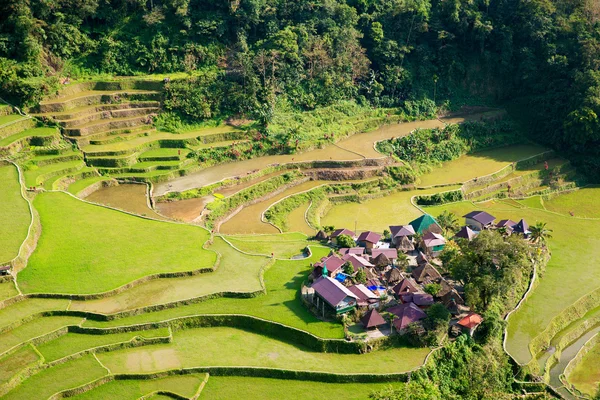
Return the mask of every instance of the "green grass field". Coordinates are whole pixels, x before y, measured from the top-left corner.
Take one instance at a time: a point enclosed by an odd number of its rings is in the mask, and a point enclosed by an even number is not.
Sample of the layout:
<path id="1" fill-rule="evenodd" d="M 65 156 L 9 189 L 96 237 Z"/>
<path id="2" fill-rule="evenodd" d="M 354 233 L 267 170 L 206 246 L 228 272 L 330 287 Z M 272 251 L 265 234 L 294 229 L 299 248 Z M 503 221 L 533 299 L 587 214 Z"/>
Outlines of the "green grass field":
<path id="1" fill-rule="evenodd" d="M 142 339 L 148 339 L 169 336 L 169 330 L 164 328 L 150 330 L 101 335 L 69 333 L 56 339 L 37 346 L 38 351 L 43 355 L 47 363 L 79 352 L 91 348 L 113 344 L 129 342 L 137 338 Z"/>
<path id="2" fill-rule="evenodd" d="M 80 293 L 97 293 L 113 289 L 139 278 L 155 273 L 186 271 L 213 267 L 216 257 L 215 253 L 201 248 L 209 236 L 208 232 L 197 227 L 147 220 L 79 201 L 63 193 L 42 193 L 35 198 L 34 204 L 40 215 L 42 226 L 42 233 L 36 249 L 29 261 L 29 265 L 19 275 L 20 288 L 25 292 Z"/>
<path id="3" fill-rule="evenodd" d="M 46 317 L 34 320 L 24 324 L 15 329 L 2 334 L 0 334 L 0 355 L 15 346 L 19 345 L 19 344 L 69 325 L 79 325 L 83 320 L 83 318 L 78 317 L 56 316 L 54 317 Z"/>
<path id="4" fill-rule="evenodd" d="M 68 187 L 68 191 L 73 194 L 76 195 L 84 189 L 97 182 L 109 180 L 109 178 L 102 176 L 95 176 L 79 180 L 78 180 L 73 183 Z"/>
<path id="5" fill-rule="evenodd" d="M 17 295 L 19 293 L 18 292 L 13 281 L 8 281 L 4 282 L 0 282 L 0 300 L 3 300 Z"/>
<path id="6" fill-rule="evenodd" d="M 249 238 L 234 236 L 227 236 L 224 238 L 239 250 L 253 254 L 262 254 L 270 256 L 272 252 L 276 258 L 290 258 L 296 255 L 302 254 L 304 248 L 310 243 L 306 239 L 295 241 L 279 241 L 276 234 L 274 240 L 271 239 L 272 235 L 267 235 L 266 239 L 259 235 L 254 236 Z"/>
<path id="7" fill-rule="evenodd" d="M 436 188 L 423 190 L 401 191 L 383 197 L 365 201 L 361 203 L 343 203 L 335 205 L 321 219 L 321 225 L 326 226 L 330 225 L 336 228 L 346 228 L 354 231 L 356 226 L 356 232 L 371 230 L 378 232 L 382 232 L 391 225 L 400 225 L 405 224 L 418 217 L 422 214 L 418 209 L 411 204 L 410 200 L 412 196 L 429 194 L 452 190 L 459 188 L 459 186 L 450 186 L 452 187 Z"/>
<path id="8" fill-rule="evenodd" d="M 598 201 L 600 194 L 600 187 L 596 186 L 589 187 L 585 187 L 573 192 L 557 196 L 549 200 L 544 201 L 544 206 L 547 210 L 570 216 L 571 211 L 575 217 L 586 218 L 600 218 L 600 207 L 598 207 Z"/>
<path id="9" fill-rule="evenodd" d="M 3 384 L 7 382 L 20 371 L 28 366 L 38 362 L 40 358 L 31 345 L 28 345 L 7 356 L 0 358 L 0 384 Z"/>
<path id="10" fill-rule="evenodd" d="M 571 374 L 566 379 L 580 391 L 591 396 L 595 395 L 600 390 L 599 386 L 600 382 L 600 369 L 598 368 L 600 365 L 600 343 L 592 348 L 592 350 L 587 353 L 577 365 Z"/>
<path id="11" fill-rule="evenodd" d="M 517 208 L 508 201 L 491 201 L 475 205 L 469 202 L 464 202 L 429 208 L 426 210 L 436 216 L 446 209 L 460 216 L 472 210 L 483 209 L 499 219 L 509 218 L 515 220 L 524 218 L 532 225 L 537 221 L 546 222 L 548 227 L 554 231 L 548 245 L 552 251 L 552 257 L 538 285 L 519 310 L 512 314 L 509 320 L 507 346 L 509 353 L 521 363 L 526 363 L 532 358 L 528 347 L 531 340 L 544 330 L 552 318 L 582 296 L 598 288 L 600 280 L 600 270 L 592 260 L 600 260 L 600 224 L 596 221 L 580 219 L 559 215 L 535 208 Z M 555 295 L 561 293 L 560 297 Z"/>
<path id="12" fill-rule="evenodd" d="M 46 399 L 57 392 L 82 385 L 106 375 L 107 371 L 100 365 L 92 355 L 87 355 L 79 359 L 44 370 L 26 380 L 2 398 L 16 400 Z"/>
<path id="13" fill-rule="evenodd" d="M 105 322 L 88 320 L 83 325 L 102 327 L 138 324 L 145 322 L 160 321 L 178 317 L 202 314 L 225 314 L 229 313 L 250 315 L 277 322 L 307 331 L 323 338 L 342 338 L 344 334 L 342 327 L 339 323 L 319 321 L 302 303 L 298 296 L 300 288 L 310 272 L 309 263 L 317 261 L 329 252 L 328 248 L 311 246 L 313 257 L 308 260 L 278 260 L 265 272 L 264 279 L 267 290 L 267 295 L 246 299 L 220 298 L 206 301 L 199 303 Z"/>
<path id="14" fill-rule="evenodd" d="M 300 346 L 290 344 L 261 335 L 227 327 L 199 328 L 174 332 L 174 339 L 172 343 L 141 347 L 98 354 L 100 361 L 114 373 L 129 373 L 154 372 L 168 369 L 201 366 L 250 366 L 344 373 L 355 373 L 366 370 L 370 373 L 399 373 L 411 370 L 421 365 L 430 350 L 426 348 L 390 348 L 383 351 L 376 351 L 365 354 L 343 354 L 314 352 Z M 193 351 L 200 348 L 203 351 Z"/>
<path id="15" fill-rule="evenodd" d="M 444 163 L 440 168 L 434 168 L 432 172 L 426 174 L 420 177 L 419 186 L 425 186 L 452 183 L 458 183 L 465 182 L 471 179 L 491 174 L 509 165 L 514 162 L 530 157 L 548 150 L 548 149 L 541 146 L 533 145 L 513 145 L 484 151 L 476 153 L 465 155 L 455 160 Z"/>
<path id="16" fill-rule="evenodd" d="M 395 387 L 398 383 L 341 384 L 331 383 L 283 380 L 264 378 L 211 376 L 203 390 L 200 399 L 205 400 L 228 400 L 232 399 L 259 400 L 299 399 L 308 400 L 336 399 L 355 400 L 367 400 L 372 392 L 386 388 L 390 386 Z"/>
<path id="17" fill-rule="evenodd" d="M 162 378 L 143 380 L 114 380 L 89 391 L 70 398 L 77 400 L 104 400 L 108 399 L 135 400 L 160 390 L 170 392 L 186 398 L 190 398 L 195 395 L 204 379 L 206 378 L 206 374 L 191 374 L 187 375 L 175 375 Z M 150 398 L 154 400 L 159 397 L 153 396 Z M 164 397 L 168 399 L 173 399 L 169 396 Z"/>
<path id="18" fill-rule="evenodd" d="M 32 128 L 20 132 L 16 134 L 0 139 L 0 147 L 9 145 L 14 142 L 23 138 L 30 137 L 46 137 L 51 136 L 58 135 L 59 132 L 54 128 Z"/>
<path id="19" fill-rule="evenodd" d="M 254 292 L 262 289 L 259 278 L 259 271 L 270 261 L 264 256 L 247 256 L 235 250 L 225 243 L 222 239 L 217 237 L 209 248 L 222 255 L 218 268 L 213 272 L 187 277 L 154 280 L 140 285 L 116 295 L 97 300 L 85 301 L 74 301 L 71 305 L 71 309 L 76 310 L 90 311 L 108 314 L 140 307 L 189 299 L 224 291 L 239 292 Z"/>
<path id="20" fill-rule="evenodd" d="M 0 224 L 0 264 L 6 261 L 9 261 L 18 255 L 20 246 L 26 237 L 31 220 L 30 210 L 26 200 L 22 197 L 17 168 L 13 165 L 0 165 L 0 198 L 0 221 L 4 221 Z"/>
<path id="21" fill-rule="evenodd" d="M 65 310 L 68 306 L 70 301 L 65 299 L 27 299 L 11 305 L 12 306 L 0 309 L 0 328 L 3 328 L 30 316 L 47 311 L 56 310 Z"/>

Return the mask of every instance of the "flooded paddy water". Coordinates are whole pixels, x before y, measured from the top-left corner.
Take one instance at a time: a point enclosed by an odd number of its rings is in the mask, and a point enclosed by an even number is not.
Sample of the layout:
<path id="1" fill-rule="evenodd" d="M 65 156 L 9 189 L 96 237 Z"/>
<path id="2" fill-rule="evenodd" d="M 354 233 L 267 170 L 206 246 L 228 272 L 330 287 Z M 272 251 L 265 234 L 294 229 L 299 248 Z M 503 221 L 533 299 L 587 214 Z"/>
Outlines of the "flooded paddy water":
<path id="1" fill-rule="evenodd" d="M 261 220 L 262 213 L 268 209 L 274 203 L 288 196 L 312 189 L 321 185 L 335 182 L 329 181 L 317 181 L 308 181 L 292 187 L 273 197 L 268 199 L 246 207 L 228 221 L 221 225 L 219 232 L 227 234 L 253 233 L 258 234 L 279 233 L 278 229 L 272 225 Z"/>
<path id="2" fill-rule="evenodd" d="M 166 220 L 167 218 L 157 213 L 148 206 L 147 186 L 143 184 L 123 184 L 116 186 L 104 187 L 90 194 L 84 200 L 104 205 L 143 216 Z"/>
<path id="3" fill-rule="evenodd" d="M 289 213 L 287 220 L 288 230 L 290 232 L 301 232 L 306 234 L 309 236 L 313 236 L 316 232 L 313 228 L 309 226 L 305 218 L 305 215 L 311 203 L 306 203 Z"/>

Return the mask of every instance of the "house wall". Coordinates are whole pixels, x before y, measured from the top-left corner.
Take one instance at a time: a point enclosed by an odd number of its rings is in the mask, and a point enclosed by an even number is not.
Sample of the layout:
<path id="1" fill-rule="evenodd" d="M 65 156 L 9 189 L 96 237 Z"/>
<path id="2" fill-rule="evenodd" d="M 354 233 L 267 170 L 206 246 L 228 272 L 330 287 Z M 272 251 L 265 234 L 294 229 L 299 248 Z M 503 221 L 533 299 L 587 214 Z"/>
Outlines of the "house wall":
<path id="1" fill-rule="evenodd" d="M 465 218 L 465 225 L 466 225 L 473 229 L 480 231 L 483 229 L 483 225 L 477 221 L 476 221 L 473 219 L 469 218 Z"/>

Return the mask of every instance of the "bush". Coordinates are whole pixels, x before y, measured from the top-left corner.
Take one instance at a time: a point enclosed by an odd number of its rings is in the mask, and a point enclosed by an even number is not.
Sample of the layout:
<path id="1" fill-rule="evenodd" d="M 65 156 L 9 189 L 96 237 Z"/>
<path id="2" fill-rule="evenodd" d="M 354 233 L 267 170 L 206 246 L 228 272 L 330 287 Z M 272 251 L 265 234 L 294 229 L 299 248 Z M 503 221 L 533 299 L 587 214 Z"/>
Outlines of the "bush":
<path id="1" fill-rule="evenodd" d="M 343 248 L 351 248 L 356 246 L 354 239 L 347 235 L 341 235 L 337 237 L 337 243 L 338 247 Z"/>

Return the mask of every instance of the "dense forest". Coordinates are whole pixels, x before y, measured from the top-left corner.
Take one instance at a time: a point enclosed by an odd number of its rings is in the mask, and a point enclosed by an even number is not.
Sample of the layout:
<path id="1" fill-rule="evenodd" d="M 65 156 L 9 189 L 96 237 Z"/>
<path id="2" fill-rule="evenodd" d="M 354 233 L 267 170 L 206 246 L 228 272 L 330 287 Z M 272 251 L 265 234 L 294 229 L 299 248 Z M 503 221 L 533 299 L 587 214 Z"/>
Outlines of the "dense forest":
<path id="1" fill-rule="evenodd" d="M 427 111 L 434 104 L 448 108 L 469 104 L 500 104 L 524 122 L 532 137 L 567 152 L 582 171 L 597 177 L 600 169 L 600 5 L 596 0 L 156 0 L 5 0 L 0 5 L 0 87 L 3 96 L 21 104 L 34 103 L 46 92 L 54 90 L 60 77 L 78 77 L 101 74 L 133 74 L 191 72 L 190 79 L 171 83 L 166 106 L 196 119 L 239 114 L 266 121 L 276 107 L 305 111 L 346 101 L 373 107 L 405 107 Z"/>

